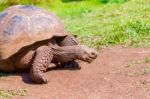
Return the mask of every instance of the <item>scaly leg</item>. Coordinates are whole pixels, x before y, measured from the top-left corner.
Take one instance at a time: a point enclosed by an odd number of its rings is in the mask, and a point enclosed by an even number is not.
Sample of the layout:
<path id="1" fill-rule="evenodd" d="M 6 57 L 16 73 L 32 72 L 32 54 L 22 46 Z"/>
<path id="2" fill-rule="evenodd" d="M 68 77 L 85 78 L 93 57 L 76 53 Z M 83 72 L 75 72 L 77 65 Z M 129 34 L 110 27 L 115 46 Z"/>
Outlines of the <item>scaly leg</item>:
<path id="1" fill-rule="evenodd" d="M 36 53 L 35 58 L 32 65 L 32 66 L 30 70 L 30 74 L 31 78 L 33 81 L 33 82 L 38 83 L 47 83 L 48 81 L 48 80 L 44 73 L 47 69 L 49 66 L 49 62 L 51 62 L 53 57 L 53 54 L 51 48 L 50 48 L 47 46 L 42 46 L 40 47 L 36 50 Z"/>

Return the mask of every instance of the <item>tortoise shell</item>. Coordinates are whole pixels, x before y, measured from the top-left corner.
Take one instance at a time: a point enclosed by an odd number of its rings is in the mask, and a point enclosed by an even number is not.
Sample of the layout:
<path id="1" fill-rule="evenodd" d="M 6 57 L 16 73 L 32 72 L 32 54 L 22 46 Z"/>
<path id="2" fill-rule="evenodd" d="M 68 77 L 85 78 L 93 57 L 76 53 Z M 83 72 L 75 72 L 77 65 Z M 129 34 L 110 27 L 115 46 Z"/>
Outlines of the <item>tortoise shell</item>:
<path id="1" fill-rule="evenodd" d="M 62 37 L 67 35 L 67 33 L 65 30 L 63 25 L 59 20 L 54 14 L 49 12 L 45 10 L 34 6 L 24 5 L 16 5 L 8 8 L 2 12 L 0 14 L 0 59 L 7 59 L 18 51 L 23 47 L 29 45 L 30 45 L 38 41 L 49 39 L 55 36 L 56 37 Z"/>

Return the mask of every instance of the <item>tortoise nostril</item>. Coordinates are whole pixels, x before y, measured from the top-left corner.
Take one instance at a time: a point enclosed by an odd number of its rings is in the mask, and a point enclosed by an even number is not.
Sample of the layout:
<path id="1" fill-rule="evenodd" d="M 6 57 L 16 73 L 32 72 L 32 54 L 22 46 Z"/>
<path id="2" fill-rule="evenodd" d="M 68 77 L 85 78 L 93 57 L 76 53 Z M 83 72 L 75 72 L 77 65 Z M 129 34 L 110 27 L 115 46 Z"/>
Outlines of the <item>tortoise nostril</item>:
<path id="1" fill-rule="evenodd" d="M 93 52 L 90 54 L 94 56 L 96 54 Z"/>
<path id="2" fill-rule="evenodd" d="M 91 53 L 92 57 L 96 58 L 97 56 L 98 55 L 94 52 Z"/>

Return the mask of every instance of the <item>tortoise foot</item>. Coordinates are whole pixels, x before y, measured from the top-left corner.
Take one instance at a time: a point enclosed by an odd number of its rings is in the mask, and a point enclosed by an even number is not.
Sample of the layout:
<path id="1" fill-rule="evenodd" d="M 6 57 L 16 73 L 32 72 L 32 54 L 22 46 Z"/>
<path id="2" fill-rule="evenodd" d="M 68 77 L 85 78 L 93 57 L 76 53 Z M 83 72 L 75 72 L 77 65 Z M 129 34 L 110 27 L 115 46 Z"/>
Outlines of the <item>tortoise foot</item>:
<path id="1" fill-rule="evenodd" d="M 31 74 L 31 78 L 33 82 L 40 84 L 45 83 L 45 84 L 48 83 L 48 79 L 43 73 L 41 74 L 37 73 L 35 74 Z"/>

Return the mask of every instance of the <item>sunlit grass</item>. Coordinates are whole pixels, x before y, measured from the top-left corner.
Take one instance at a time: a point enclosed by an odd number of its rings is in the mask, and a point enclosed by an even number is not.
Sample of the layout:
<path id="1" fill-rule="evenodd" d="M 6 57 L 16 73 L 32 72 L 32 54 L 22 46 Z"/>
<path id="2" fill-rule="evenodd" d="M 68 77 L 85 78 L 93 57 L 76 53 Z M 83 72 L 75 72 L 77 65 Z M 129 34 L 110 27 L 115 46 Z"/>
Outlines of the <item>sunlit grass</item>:
<path id="1" fill-rule="evenodd" d="M 21 96 L 25 96 L 27 94 L 27 90 L 25 89 L 17 89 L 19 90 L 15 89 L 17 90 L 11 89 L 0 89 L 0 99 L 8 99 L 12 98 L 17 95 Z"/>
<path id="2" fill-rule="evenodd" d="M 75 16 L 72 17 L 68 16 L 62 18 L 65 23 L 67 28 L 71 33 L 76 33 L 79 37 L 81 42 L 87 45 L 96 47 L 100 47 L 101 45 L 116 44 L 120 44 L 132 46 L 149 46 L 150 42 L 149 40 L 150 36 L 150 5 L 149 1 L 140 1 L 134 0 L 136 1 L 131 1 L 121 4 L 107 4 L 100 7 L 97 7 L 93 9 L 90 9 L 88 13 L 83 13 L 79 15 Z"/>
<path id="3" fill-rule="evenodd" d="M 149 46 L 150 44 L 150 39 L 149 41 L 150 35 L 150 0 L 105 0 L 103 1 L 108 1 L 107 4 L 103 4 L 102 5 L 101 0 L 85 0 L 77 2 L 71 2 L 63 3 L 59 0 L 43 0 L 43 1 L 39 3 L 35 0 L 36 2 L 37 3 L 29 2 L 21 2 L 21 4 L 34 4 L 41 7 L 53 12 L 56 13 L 65 24 L 66 28 L 70 33 L 77 34 L 79 39 L 81 43 L 94 47 L 99 48 L 100 46 L 112 44 L 120 44 L 130 46 Z M 25 0 L 23 1 L 27 1 L 29 0 Z"/>

